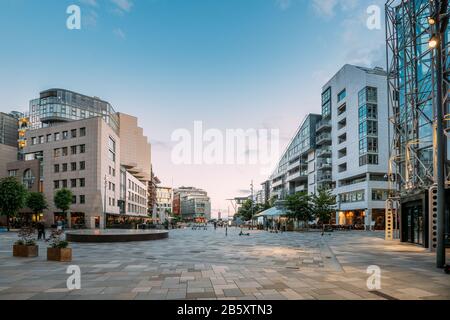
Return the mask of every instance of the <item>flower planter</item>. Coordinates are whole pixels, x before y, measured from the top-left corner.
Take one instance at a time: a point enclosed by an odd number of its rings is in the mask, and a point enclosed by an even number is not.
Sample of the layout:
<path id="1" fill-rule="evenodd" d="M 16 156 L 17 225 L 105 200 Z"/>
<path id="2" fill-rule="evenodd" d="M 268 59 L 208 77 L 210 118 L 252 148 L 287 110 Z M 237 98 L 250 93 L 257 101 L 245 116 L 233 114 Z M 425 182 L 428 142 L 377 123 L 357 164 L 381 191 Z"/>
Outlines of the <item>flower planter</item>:
<path id="1" fill-rule="evenodd" d="M 68 262 L 72 261 L 72 249 L 70 248 L 47 248 L 47 260 L 49 261 Z"/>
<path id="2" fill-rule="evenodd" d="M 35 245 L 36 246 L 17 245 L 13 245 L 13 256 L 16 257 L 37 257 L 38 255 L 38 249 L 39 247 Z"/>

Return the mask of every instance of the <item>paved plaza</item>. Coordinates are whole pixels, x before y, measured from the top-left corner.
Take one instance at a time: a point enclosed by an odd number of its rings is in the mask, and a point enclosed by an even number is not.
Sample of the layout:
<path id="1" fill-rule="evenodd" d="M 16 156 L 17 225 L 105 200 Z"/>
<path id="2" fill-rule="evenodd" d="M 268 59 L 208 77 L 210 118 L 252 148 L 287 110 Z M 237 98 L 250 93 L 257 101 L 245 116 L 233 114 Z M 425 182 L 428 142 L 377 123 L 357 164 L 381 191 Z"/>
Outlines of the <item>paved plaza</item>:
<path id="1" fill-rule="evenodd" d="M 46 262 L 46 243 L 40 242 L 39 258 L 12 258 L 12 245 L 17 239 L 16 233 L 0 233 L 0 299 L 236 299 L 375 299 L 379 300 L 400 299 L 450 299 L 450 277 L 434 267 L 434 255 L 417 246 L 384 241 L 382 232 L 335 232 L 322 236 L 317 232 L 273 234 L 262 231 L 250 231 L 250 236 L 238 236 L 240 229 L 230 228 L 226 237 L 224 228 L 203 230 L 180 229 L 170 231 L 169 239 L 148 242 L 88 244 L 72 243 L 73 253 L 73 263 Z M 67 277 L 66 270 L 68 265 L 78 265 L 81 270 L 81 289 L 69 291 L 66 286 Z M 374 291 L 368 289 L 366 283 L 369 276 L 366 272 L 369 265 L 378 265 L 381 269 L 381 289 Z"/>

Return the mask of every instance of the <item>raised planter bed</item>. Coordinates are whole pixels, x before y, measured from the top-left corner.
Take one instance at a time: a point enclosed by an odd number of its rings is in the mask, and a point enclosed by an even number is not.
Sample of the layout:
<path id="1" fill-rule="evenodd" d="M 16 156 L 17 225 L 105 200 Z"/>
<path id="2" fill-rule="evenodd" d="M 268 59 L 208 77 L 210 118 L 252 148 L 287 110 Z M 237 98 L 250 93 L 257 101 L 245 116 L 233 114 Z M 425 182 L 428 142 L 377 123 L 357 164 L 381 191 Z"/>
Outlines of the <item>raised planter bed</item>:
<path id="1" fill-rule="evenodd" d="M 70 248 L 47 248 L 47 260 L 49 261 L 68 262 L 72 261 L 72 249 Z"/>
<path id="2" fill-rule="evenodd" d="M 13 245 L 13 256 L 16 257 L 26 257 L 24 258 L 32 257 L 36 257 L 38 256 L 39 248 L 37 245 L 33 246 L 19 245 Z"/>

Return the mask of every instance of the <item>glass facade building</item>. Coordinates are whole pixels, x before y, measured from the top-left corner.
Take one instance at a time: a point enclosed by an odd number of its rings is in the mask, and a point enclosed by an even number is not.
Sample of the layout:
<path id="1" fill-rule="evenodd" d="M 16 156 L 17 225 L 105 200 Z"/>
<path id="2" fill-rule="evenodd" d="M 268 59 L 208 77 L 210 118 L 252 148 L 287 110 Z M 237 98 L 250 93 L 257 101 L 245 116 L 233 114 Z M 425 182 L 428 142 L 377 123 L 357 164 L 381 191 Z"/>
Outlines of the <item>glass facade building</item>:
<path id="1" fill-rule="evenodd" d="M 59 123 L 101 116 L 110 127 L 116 132 L 118 132 L 119 126 L 119 119 L 113 107 L 107 102 L 95 97 L 91 97 L 87 96 L 67 90 L 61 89 L 50 89 L 40 93 L 40 97 L 30 101 L 29 112 L 30 125 L 31 129 L 35 129 L 53 125 Z"/>
<path id="2" fill-rule="evenodd" d="M 401 212 L 401 240 L 427 246 L 432 246 L 434 241 L 432 236 L 434 219 L 429 215 L 430 205 L 429 192 L 436 180 L 434 166 L 435 149 L 434 144 L 435 137 L 434 126 L 436 104 L 436 90 L 438 85 L 442 85 L 444 95 L 448 92 L 450 80 L 449 38 L 450 30 L 448 26 L 444 31 L 442 47 L 443 59 L 443 70 L 438 70 L 436 64 L 436 50 L 429 47 L 429 41 L 435 32 L 434 27 L 429 24 L 428 18 L 436 15 L 435 8 L 436 1 L 420 0 L 399 1 L 391 0 L 386 3 L 388 70 L 389 96 L 390 111 L 393 128 L 391 146 L 391 160 L 392 172 L 390 178 L 395 186 L 396 199 L 400 199 L 399 207 Z M 438 84 L 436 80 L 436 72 L 443 72 L 444 84 Z M 444 103 L 444 113 L 448 116 L 450 112 L 448 94 Z M 449 172 L 449 141 L 447 133 L 447 175 Z M 449 7 L 447 2 L 447 8 L 440 8 L 445 12 L 449 12 Z M 449 209 L 449 196 L 447 196 L 447 216 Z M 449 222 L 447 218 L 447 233 L 449 233 Z M 444 125 L 449 126 L 448 120 Z M 443 0 L 437 3 L 444 4 Z"/>

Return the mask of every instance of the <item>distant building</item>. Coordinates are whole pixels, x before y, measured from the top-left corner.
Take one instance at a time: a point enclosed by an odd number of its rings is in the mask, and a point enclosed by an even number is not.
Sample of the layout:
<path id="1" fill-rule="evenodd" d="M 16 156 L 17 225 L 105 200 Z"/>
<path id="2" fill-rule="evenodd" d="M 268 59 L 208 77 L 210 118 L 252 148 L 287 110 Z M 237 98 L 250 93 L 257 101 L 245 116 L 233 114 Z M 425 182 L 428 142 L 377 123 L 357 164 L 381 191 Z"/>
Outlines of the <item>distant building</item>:
<path id="1" fill-rule="evenodd" d="M 174 190 L 174 199 L 173 206 L 175 214 L 180 214 L 183 220 L 209 220 L 211 217 L 211 203 L 206 191 L 192 187 L 181 187 Z"/>
<path id="2" fill-rule="evenodd" d="M 156 191 L 156 207 L 157 215 L 160 221 L 160 222 L 164 222 L 172 212 L 172 205 L 173 201 L 172 196 L 172 188 L 169 187 L 157 186 Z"/>

